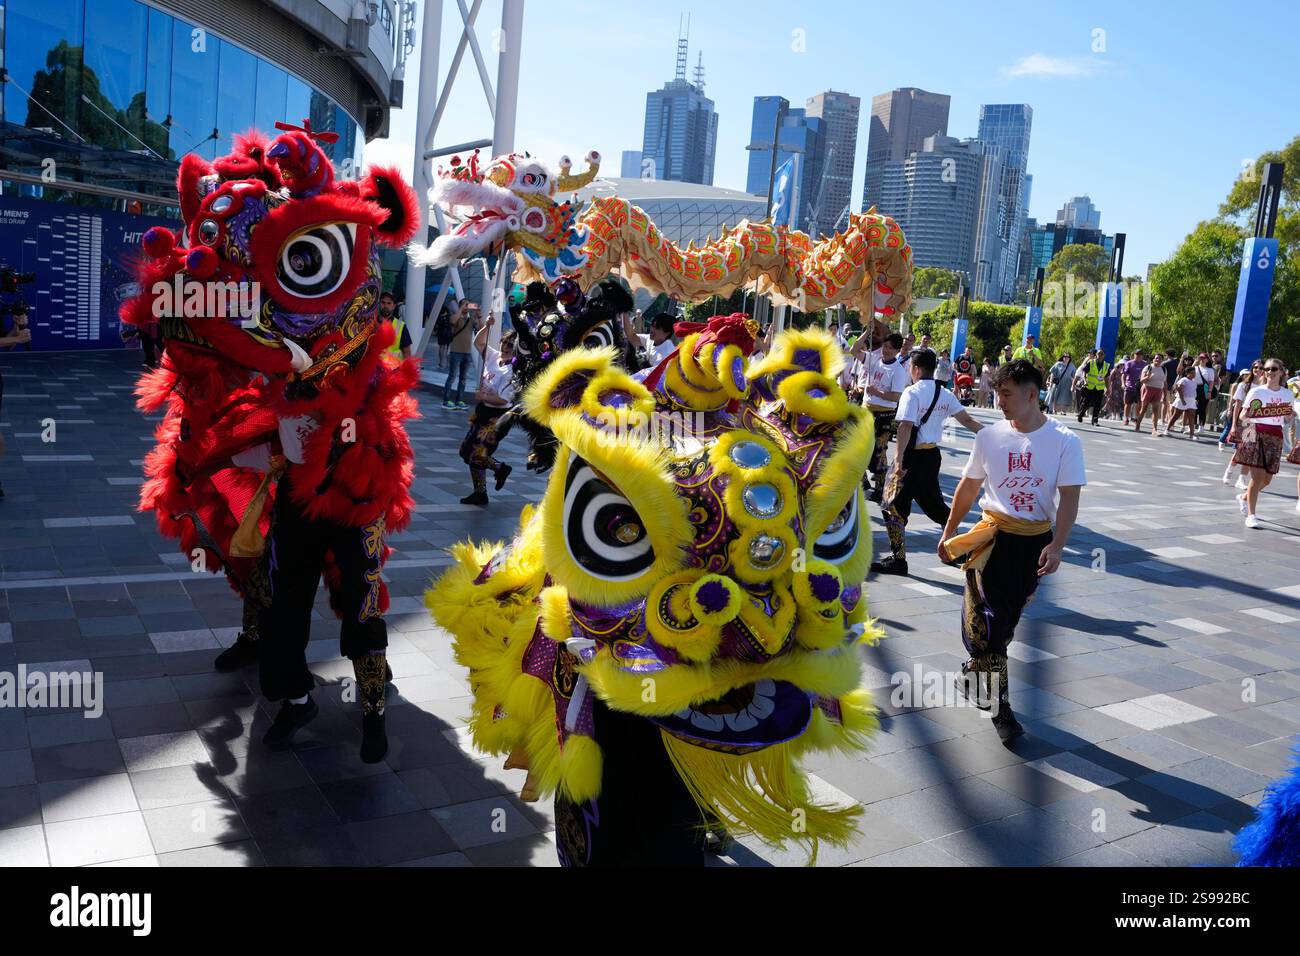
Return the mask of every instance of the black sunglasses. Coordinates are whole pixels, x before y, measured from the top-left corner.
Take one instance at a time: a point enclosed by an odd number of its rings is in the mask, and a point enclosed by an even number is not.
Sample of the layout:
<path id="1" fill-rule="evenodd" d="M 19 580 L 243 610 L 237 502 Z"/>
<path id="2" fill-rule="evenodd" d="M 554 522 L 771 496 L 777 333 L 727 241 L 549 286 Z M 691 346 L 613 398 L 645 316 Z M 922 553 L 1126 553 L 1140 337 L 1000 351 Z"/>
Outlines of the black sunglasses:
<path id="1" fill-rule="evenodd" d="M 1284 369 L 1280 367 L 1272 366 L 1268 366 L 1263 369 L 1267 372 L 1276 372 L 1280 373 L 1284 371 Z"/>

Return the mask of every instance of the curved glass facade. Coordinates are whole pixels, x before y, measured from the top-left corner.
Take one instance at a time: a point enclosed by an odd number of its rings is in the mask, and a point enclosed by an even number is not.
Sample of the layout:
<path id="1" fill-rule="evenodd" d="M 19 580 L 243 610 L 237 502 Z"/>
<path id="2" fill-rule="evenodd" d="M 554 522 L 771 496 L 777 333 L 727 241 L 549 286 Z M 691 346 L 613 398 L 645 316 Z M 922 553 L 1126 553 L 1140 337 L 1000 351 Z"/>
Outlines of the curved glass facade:
<path id="1" fill-rule="evenodd" d="M 40 182 L 0 181 L 2 192 L 134 212 L 171 214 L 167 206 L 62 188 L 57 184 L 74 182 L 172 199 L 178 158 L 189 151 L 210 159 L 229 151 L 233 135 L 255 126 L 272 135 L 277 120 L 298 124 L 308 117 L 314 130 L 338 132 L 338 142 L 321 145 L 337 165 L 358 168 L 364 139 L 355 120 L 336 103 L 280 67 L 207 30 L 134 0 L 0 0 L 0 32 L 7 75 L 0 111 L 0 169 L 39 178 Z"/>

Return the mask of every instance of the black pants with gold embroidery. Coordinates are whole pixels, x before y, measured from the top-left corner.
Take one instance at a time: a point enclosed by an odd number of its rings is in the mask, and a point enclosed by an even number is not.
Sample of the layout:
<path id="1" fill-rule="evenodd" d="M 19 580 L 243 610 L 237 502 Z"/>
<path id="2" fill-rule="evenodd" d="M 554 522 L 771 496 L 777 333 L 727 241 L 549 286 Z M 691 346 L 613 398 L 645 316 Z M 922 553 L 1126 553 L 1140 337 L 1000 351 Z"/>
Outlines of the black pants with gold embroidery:
<path id="1" fill-rule="evenodd" d="M 264 558 L 271 591 L 269 607 L 259 617 L 260 642 L 259 677 L 263 694 L 272 701 L 306 695 L 315 684 L 306 659 L 313 607 L 327 554 L 331 554 L 339 579 L 330 585 L 331 605 L 341 619 L 340 640 L 342 655 L 354 660 L 365 655 L 382 654 L 387 645 L 386 625 L 379 609 L 381 562 L 383 547 L 383 518 L 366 527 L 352 527 L 308 517 L 292 499 L 289 475 L 285 475 L 277 488 L 271 529 Z"/>
<path id="2" fill-rule="evenodd" d="M 596 699 L 593 714 L 596 738 L 603 755 L 601 795 L 580 805 L 555 794 L 556 844 L 562 866 L 604 867 L 613 866 L 702 866 L 704 862 L 703 816 L 669 759 L 658 728 L 644 717 L 612 710 Z"/>
<path id="3" fill-rule="evenodd" d="M 1051 531 L 1032 536 L 1023 536 L 999 531 L 989 558 L 983 570 L 967 570 L 962 610 L 962 641 L 972 661 L 972 670 L 979 674 L 997 675 L 997 697 L 1002 704 L 1009 704 L 1007 649 L 1022 614 L 1038 586 L 1037 568 L 1041 552 L 1053 540 Z"/>
<path id="4" fill-rule="evenodd" d="M 885 410 L 869 409 L 873 415 L 875 443 L 867 472 L 870 476 L 876 490 L 883 490 L 888 464 L 887 448 L 894 430 L 896 409 Z"/>
<path id="5" fill-rule="evenodd" d="M 913 449 L 905 457 L 901 467 L 894 470 L 886 488 L 882 504 L 882 513 L 893 556 L 900 560 L 906 558 L 905 533 L 913 502 L 917 504 L 930 519 L 942 527 L 948 521 L 950 510 L 940 489 L 939 476 L 942 464 L 941 451 L 937 448 Z"/>

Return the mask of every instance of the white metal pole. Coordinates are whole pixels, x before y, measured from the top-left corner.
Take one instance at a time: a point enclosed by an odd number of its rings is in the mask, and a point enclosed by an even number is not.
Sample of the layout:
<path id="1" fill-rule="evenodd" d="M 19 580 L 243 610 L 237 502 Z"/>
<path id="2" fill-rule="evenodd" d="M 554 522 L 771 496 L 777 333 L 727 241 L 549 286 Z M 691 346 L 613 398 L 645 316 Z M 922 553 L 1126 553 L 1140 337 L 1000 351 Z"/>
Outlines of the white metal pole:
<path id="1" fill-rule="evenodd" d="M 524 0 L 503 0 L 500 32 L 496 39 L 499 48 L 493 134 L 493 156 L 501 156 L 514 151 L 523 22 Z M 490 286 L 493 291 L 504 288 L 507 280 L 506 272 L 510 256 L 508 250 L 503 250 Z M 496 315 L 496 321 L 489 333 L 489 344 L 496 348 L 499 344 L 504 316 Z"/>
<path id="2" fill-rule="evenodd" d="M 429 148 L 434 112 L 437 102 L 440 37 L 443 11 L 442 0 L 425 0 L 421 37 L 421 56 L 417 103 L 414 165 L 412 183 L 420 208 L 424 213 L 421 226 L 429 222 L 428 192 L 432 185 L 432 162 L 423 158 L 424 151 Z M 415 341 L 426 341 L 422 330 L 437 316 L 425 316 L 423 312 L 426 271 L 425 266 L 416 266 L 408 260 L 405 287 L 405 320 Z M 421 245 L 427 243 L 427 228 L 422 228 L 415 237 Z"/>

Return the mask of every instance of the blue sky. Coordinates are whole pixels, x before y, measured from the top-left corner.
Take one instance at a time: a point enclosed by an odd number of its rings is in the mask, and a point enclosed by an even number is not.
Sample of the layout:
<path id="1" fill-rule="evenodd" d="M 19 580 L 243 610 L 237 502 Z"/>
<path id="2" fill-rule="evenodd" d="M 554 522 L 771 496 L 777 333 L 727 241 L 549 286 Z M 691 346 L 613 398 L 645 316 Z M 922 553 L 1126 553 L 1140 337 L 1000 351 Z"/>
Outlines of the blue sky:
<path id="1" fill-rule="evenodd" d="M 870 97 L 896 87 L 915 86 L 952 95 L 949 135 L 974 136 L 981 103 L 1025 102 L 1035 109 L 1028 168 L 1034 179 L 1029 215 L 1048 221 L 1067 198 L 1087 193 L 1101 210 L 1103 230 L 1127 232 L 1126 273 L 1145 274 L 1146 264 L 1166 258 L 1197 222 L 1212 215 L 1245 161 L 1300 135 L 1300 99 L 1295 78 L 1300 6 L 1278 2 L 1242 5 L 1202 2 L 1177 3 L 933 2 L 924 5 L 720 0 L 675 6 L 616 0 L 527 0 L 525 15 L 516 146 L 552 162 L 565 152 L 576 159 L 594 147 L 605 156 L 605 172 L 618 176 L 621 150 L 640 148 L 646 94 L 673 76 L 679 13 L 690 12 L 690 66 L 703 51 L 707 89 L 720 115 L 714 185 L 743 189 L 753 96 L 779 94 L 801 106 L 807 97 L 831 87 L 863 98 L 853 193 L 860 197 Z M 467 53 L 436 140 L 439 145 L 490 137 L 492 128 L 472 58 Z M 393 112 L 390 139 L 369 144 L 366 158 L 411 165 L 419 51 L 407 73 L 407 109 Z M 500 25 L 500 0 L 486 0 L 476 25 L 490 76 L 495 77 L 493 33 Z M 460 18 L 454 2 L 446 2 L 440 70 L 445 77 L 459 36 Z"/>

